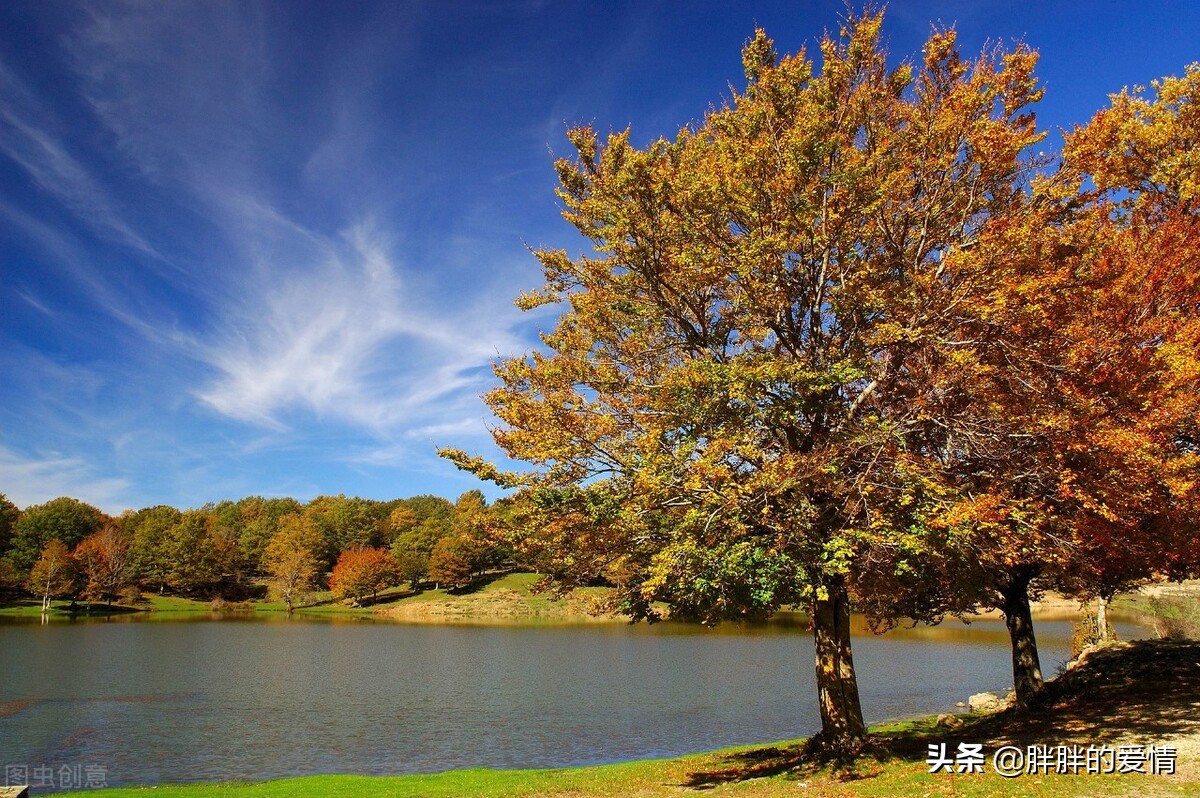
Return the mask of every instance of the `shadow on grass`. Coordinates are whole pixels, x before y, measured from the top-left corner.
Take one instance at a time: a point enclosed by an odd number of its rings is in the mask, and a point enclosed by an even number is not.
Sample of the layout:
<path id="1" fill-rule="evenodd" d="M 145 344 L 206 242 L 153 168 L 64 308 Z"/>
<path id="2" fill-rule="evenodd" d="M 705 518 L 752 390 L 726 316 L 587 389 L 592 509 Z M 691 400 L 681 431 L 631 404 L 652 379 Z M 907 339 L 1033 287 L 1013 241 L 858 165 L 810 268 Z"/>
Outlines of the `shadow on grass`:
<path id="1" fill-rule="evenodd" d="M 60 602 L 52 605 L 44 614 L 56 617 L 97 617 L 123 615 L 145 611 L 144 608 L 125 605 L 79 602 L 67 603 Z M 41 614 L 41 601 L 36 599 L 14 599 L 0 602 L 0 610 L 16 611 L 23 615 L 35 617 Z"/>
<path id="2" fill-rule="evenodd" d="M 381 591 L 375 596 L 365 596 L 358 602 L 354 604 L 348 603 L 348 599 L 331 596 L 297 606 L 296 610 L 342 606 L 347 610 L 359 610 L 386 604 L 417 595 L 425 591 L 419 590 L 413 590 L 406 587 L 396 587 Z"/>
<path id="3" fill-rule="evenodd" d="M 470 595 L 478 592 L 507 575 L 511 572 L 507 571 L 499 571 L 497 572 L 491 572 L 478 576 L 464 586 L 451 588 L 446 591 L 449 595 L 458 596 Z"/>
<path id="4" fill-rule="evenodd" d="M 945 743 L 953 751 L 959 742 L 984 743 L 986 751 L 1006 746 L 1077 744 L 1114 745 L 1127 735 L 1153 743 L 1175 735 L 1200 734 L 1200 644 L 1195 641 L 1155 640 L 1123 644 L 1091 652 L 1083 662 L 1047 684 L 1043 705 L 1037 710 L 1012 709 L 990 715 L 960 716 L 965 725 L 954 730 L 936 726 L 931 718 L 874 731 L 858 756 L 851 760 L 816 756 L 809 745 L 769 746 L 728 755 L 714 768 L 693 772 L 681 786 L 702 790 L 733 782 L 789 774 L 800 779 L 825 768 L 841 782 L 874 777 L 890 762 L 925 762 L 931 744 Z"/>
<path id="5" fill-rule="evenodd" d="M 364 608 L 384 604 L 417 595 L 423 591 L 406 588 L 394 588 L 382 591 L 376 597 L 366 597 L 360 602 L 359 607 Z M 331 600 L 330 603 L 335 603 L 336 600 Z"/>
<path id="6" fill-rule="evenodd" d="M 124 605 L 88 604 L 84 603 L 63 609 L 67 614 L 89 617 L 116 616 L 138 613 L 145 611 L 137 607 Z"/>

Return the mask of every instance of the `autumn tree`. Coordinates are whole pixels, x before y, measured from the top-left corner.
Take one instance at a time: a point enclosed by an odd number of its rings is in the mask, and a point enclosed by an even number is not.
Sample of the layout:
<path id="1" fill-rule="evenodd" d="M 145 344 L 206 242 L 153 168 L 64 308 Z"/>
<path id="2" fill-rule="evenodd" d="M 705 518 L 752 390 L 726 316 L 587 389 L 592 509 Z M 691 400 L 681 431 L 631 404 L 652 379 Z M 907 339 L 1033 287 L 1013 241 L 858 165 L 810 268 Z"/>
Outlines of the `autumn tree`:
<path id="1" fill-rule="evenodd" d="M 393 541 L 392 547 L 394 551 L 410 551 L 422 556 L 428 557 L 439 540 L 453 533 L 453 520 L 437 517 L 431 517 L 422 520 L 416 525 L 397 535 Z"/>
<path id="2" fill-rule="evenodd" d="M 104 601 L 111 606 L 113 599 L 120 595 L 121 591 L 132 583 L 134 578 L 129 535 L 116 524 L 107 524 L 98 531 L 84 539 L 74 550 L 73 557 L 80 573 L 85 581 L 84 595 L 89 601 L 94 600 Z"/>
<path id="3" fill-rule="evenodd" d="M 223 575 L 229 572 L 234 551 L 233 542 L 221 534 L 214 535 L 210 529 L 210 518 L 203 510 L 189 510 L 182 513 L 178 521 L 166 531 L 163 548 L 166 559 L 165 581 L 169 587 L 182 593 L 197 593 L 212 590 L 220 581 Z"/>
<path id="4" fill-rule="evenodd" d="M 257 571 L 260 565 L 261 551 L 256 559 L 253 552 L 243 551 L 242 542 L 247 537 L 246 522 L 240 505 L 230 500 L 225 500 L 217 503 L 207 504 L 201 509 L 208 518 L 208 527 L 210 534 L 227 553 L 228 569 L 235 582 L 241 583 L 245 577 Z"/>
<path id="5" fill-rule="evenodd" d="M 1104 241 L 1094 262 L 1088 264 L 1088 280 L 1093 286 L 1085 313 L 1066 329 L 1074 344 L 1069 349 L 1079 377 L 1074 386 L 1086 400 L 1087 412 L 1081 414 L 1076 447 L 1063 458 L 1066 473 L 1061 497 L 1073 510 L 1071 536 L 1072 562 L 1054 572 L 1056 590 L 1098 602 L 1097 628 L 1103 640 L 1108 630 L 1104 609 L 1113 596 L 1155 578 L 1183 579 L 1196 573 L 1200 560 L 1195 544 L 1200 525 L 1200 437 L 1200 283 L 1200 220 L 1172 210 L 1150 220 L 1138 209 L 1124 220 L 1107 215 L 1101 228 Z"/>
<path id="6" fill-rule="evenodd" d="M 54 537 L 44 546 L 26 581 L 26 585 L 30 592 L 42 596 L 42 613 L 48 612 L 54 597 L 73 594 L 78 587 L 78 573 L 73 559 L 69 550 L 64 542 Z"/>
<path id="7" fill-rule="evenodd" d="M 1095 317 L 1109 323 L 1075 325 L 1091 393 L 1100 409 L 1100 423 L 1085 425 L 1092 451 L 1103 453 L 1092 469 L 1086 505 L 1089 519 L 1106 527 L 1083 536 L 1101 564 L 1087 593 L 1104 598 L 1114 584 L 1130 585 L 1152 574 L 1180 580 L 1200 570 L 1200 552 L 1193 543 L 1200 526 L 1200 274 L 1200 160 L 1196 144 L 1200 139 L 1200 62 L 1187 66 L 1182 77 L 1173 76 L 1112 96 L 1110 106 L 1066 137 L 1065 164 L 1095 185 L 1098 198 L 1092 209 L 1102 243 L 1086 274 L 1101 287 L 1092 293 Z"/>
<path id="8" fill-rule="evenodd" d="M 336 496 L 320 496 L 313 499 L 303 510 L 304 514 L 314 521 L 322 531 L 326 543 L 325 554 L 327 562 L 332 562 L 340 552 L 353 547 L 376 545 L 379 537 L 379 521 L 374 511 L 373 503 L 357 497 L 350 497 L 340 494 Z"/>
<path id="9" fill-rule="evenodd" d="M 375 600 L 379 591 L 391 585 L 396 577 L 396 564 L 391 555 L 386 549 L 358 546 L 343 551 L 340 555 L 330 577 L 330 590 L 336 595 L 350 598 L 357 604 L 361 604 L 364 598 L 369 595 Z"/>
<path id="10" fill-rule="evenodd" d="M 266 567 L 263 562 L 264 553 L 271 540 L 279 530 L 281 519 L 291 513 L 300 513 L 301 504 L 292 498 L 266 498 L 254 496 L 244 498 L 237 503 L 242 517 L 241 533 L 238 542 L 239 555 L 250 571 L 265 571 Z"/>
<path id="11" fill-rule="evenodd" d="M 381 538 L 384 543 L 391 545 L 399 535 L 409 532 L 420 524 L 420 518 L 408 507 L 400 504 L 391 511 L 382 527 L 382 533 Z"/>
<path id="12" fill-rule="evenodd" d="M 20 509 L 8 499 L 4 494 L 0 494 L 0 558 L 5 555 L 10 547 L 12 530 L 20 516 Z"/>
<path id="13" fill-rule="evenodd" d="M 105 518 L 98 508 L 69 497 L 59 497 L 43 504 L 27 507 L 13 528 L 9 558 L 13 565 L 20 571 L 28 570 L 38 559 L 46 544 L 51 540 L 57 538 L 70 548 L 76 545 L 100 527 Z"/>
<path id="14" fill-rule="evenodd" d="M 498 520 L 496 508 L 489 506 L 482 491 L 472 490 L 462 494 L 456 502 L 451 537 L 455 540 L 450 549 L 466 559 L 470 577 L 500 565 L 504 555 L 502 541 L 497 534 Z M 431 569 L 433 556 L 437 547 L 431 554 Z"/>
<path id="15" fill-rule="evenodd" d="M 1040 591 L 1051 588 L 1104 604 L 1116 592 L 1153 578 L 1186 576 L 1198 565 L 1194 542 L 1200 510 L 1197 420 L 1200 414 L 1200 278 L 1194 266 L 1200 250 L 1195 170 L 1179 167 L 1193 159 L 1200 71 L 1192 68 L 1186 78 L 1157 82 L 1157 99 L 1139 92 L 1115 96 L 1112 107 L 1069 135 L 1061 169 L 1033 188 L 1034 212 L 980 233 L 976 247 L 950 255 L 948 269 L 992 267 L 993 280 L 975 285 L 959 306 L 960 326 L 953 351 L 944 347 L 924 414 L 924 445 L 936 450 L 957 498 L 941 519 L 981 593 L 972 600 L 1003 610 L 1012 640 L 1014 685 L 1021 704 L 1037 703 L 1043 683 L 1029 603 Z"/>
<path id="16" fill-rule="evenodd" d="M 262 564 L 269 577 L 269 589 L 273 595 L 284 602 L 290 615 L 293 611 L 294 605 L 315 587 L 323 549 L 325 544 L 320 528 L 308 517 L 298 514 L 284 515 L 279 522 L 279 528 L 263 553 Z"/>
<path id="17" fill-rule="evenodd" d="M 1160 212 L 1174 212 L 1193 219 L 1200 213 L 1200 154 L 1196 145 L 1200 124 L 1200 61 L 1186 66 L 1183 77 L 1173 76 L 1153 81 L 1150 86 L 1124 90 L 1111 98 L 1110 107 L 1099 112 L 1088 124 L 1074 130 L 1068 137 L 1064 149 L 1066 159 L 1114 202 L 1128 210 L 1136 209 L 1153 217 Z"/>
<path id="18" fill-rule="evenodd" d="M 390 549 L 400 571 L 401 578 L 415 588 L 429 576 L 429 564 L 432 553 L 438 542 L 444 538 L 454 534 L 456 519 L 460 514 L 455 505 L 440 496 L 420 495 L 400 501 L 390 514 L 388 520 L 392 538 Z M 472 496 L 462 510 L 467 514 L 476 504 L 476 497 Z M 482 503 L 482 493 L 477 499 Z"/>
<path id="19" fill-rule="evenodd" d="M 639 150 L 626 131 L 601 139 L 588 127 L 569 132 L 577 157 L 557 163 L 565 215 L 595 247 L 595 256 L 539 251 L 546 287 L 519 300 L 525 309 L 559 301 L 567 307 L 541 350 L 497 365 L 502 386 L 485 397 L 503 423 L 494 436 L 508 456 L 533 464 L 528 473 L 506 474 L 460 452 L 444 452 L 461 466 L 511 487 L 522 487 L 532 504 L 580 522 L 572 529 L 551 522 L 547 550 L 559 578 L 585 582 L 619 561 L 626 579 L 620 595 L 633 617 L 653 616 L 652 602 L 665 601 L 675 615 L 703 620 L 762 617 L 787 604 L 806 604 L 812 615 L 823 738 L 850 744 L 865 733 L 851 654 L 849 588 L 864 532 L 902 545 L 922 539 L 889 530 L 891 501 L 925 479 L 922 459 L 909 457 L 904 433 L 913 411 L 909 366 L 929 343 L 954 331 L 957 293 L 974 275 L 946 273 L 944 259 L 1023 202 L 1027 148 L 1040 138 L 1027 107 L 1041 95 L 1031 74 L 1036 56 L 1025 48 L 962 60 L 950 30 L 933 34 L 919 66 L 889 69 L 880 42 L 881 14 L 868 14 L 821 42 L 819 71 L 805 53 L 780 59 L 761 31 L 743 50 L 748 86 L 699 125 Z"/>
<path id="20" fill-rule="evenodd" d="M 460 587 L 469 583 L 480 569 L 480 552 L 478 544 L 467 536 L 451 535 L 438 541 L 430 555 L 428 563 L 428 574 L 430 579 L 436 583 L 453 587 Z"/>
<path id="21" fill-rule="evenodd" d="M 126 522 L 126 527 L 131 537 L 131 554 L 134 570 L 142 586 L 157 589 L 159 593 L 165 592 L 172 553 L 168 544 L 168 533 L 182 519 L 182 514 L 174 507 L 159 505 L 138 510 Z"/>
<path id="22" fill-rule="evenodd" d="M 393 559 L 396 564 L 396 571 L 398 580 L 408 584 L 412 590 L 417 590 L 429 575 L 429 556 L 423 554 L 410 548 L 398 547 L 394 546 L 391 550 Z"/>

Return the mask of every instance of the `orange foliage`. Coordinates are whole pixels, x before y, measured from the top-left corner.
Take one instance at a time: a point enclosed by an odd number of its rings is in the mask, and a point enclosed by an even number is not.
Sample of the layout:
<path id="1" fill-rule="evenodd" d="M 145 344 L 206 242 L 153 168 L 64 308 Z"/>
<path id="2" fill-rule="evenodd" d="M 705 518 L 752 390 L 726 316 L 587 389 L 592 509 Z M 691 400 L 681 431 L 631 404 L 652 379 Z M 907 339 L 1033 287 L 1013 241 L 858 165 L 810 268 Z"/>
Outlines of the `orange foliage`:
<path id="1" fill-rule="evenodd" d="M 330 578 L 330 590 L 339 596 L 352 598 L 356 603 L 361 603 L 366 596 L 377 597 L 378 592 L 394 582 L 397 575 L 397 564 L 387 549 L 356 546 L 341 552 Z"/>

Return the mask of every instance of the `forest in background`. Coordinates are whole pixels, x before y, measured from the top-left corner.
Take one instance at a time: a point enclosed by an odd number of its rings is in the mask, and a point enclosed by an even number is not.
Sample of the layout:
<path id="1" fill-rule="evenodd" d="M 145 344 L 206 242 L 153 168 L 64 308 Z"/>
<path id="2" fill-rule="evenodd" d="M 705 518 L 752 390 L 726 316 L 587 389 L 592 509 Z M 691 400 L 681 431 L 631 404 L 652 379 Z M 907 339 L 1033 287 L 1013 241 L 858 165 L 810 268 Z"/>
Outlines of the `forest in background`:
<path id="1" fill-rule="evenodd" d="M 249 497 L 182 510 L 164 504 L 111 516 L 80 500 L 64 496 L 22 510 L 0 493 L 0 590 L 24 590 L 43 599 L 44 608 L 55 598 L 107 603 L 136 600 L 142 591 L 235 600 L 261 593 L 262 583 L 291 608 L 312 590 L 328 586 L 335 594 L 360 601 L 388 586 L 405 583 L 415 587 L 428 580 L 450 586 L 464 584 L 480 571 L 512 560 L 512 551 L 490 539 L 487 532 L 506 507 L 504 500 L 489 506 L 480 490 L 463 493 L 455 502 L 430 494 L 384 501 L 342 496 L 319 496 L 304 504 L 292 498 Z"/>

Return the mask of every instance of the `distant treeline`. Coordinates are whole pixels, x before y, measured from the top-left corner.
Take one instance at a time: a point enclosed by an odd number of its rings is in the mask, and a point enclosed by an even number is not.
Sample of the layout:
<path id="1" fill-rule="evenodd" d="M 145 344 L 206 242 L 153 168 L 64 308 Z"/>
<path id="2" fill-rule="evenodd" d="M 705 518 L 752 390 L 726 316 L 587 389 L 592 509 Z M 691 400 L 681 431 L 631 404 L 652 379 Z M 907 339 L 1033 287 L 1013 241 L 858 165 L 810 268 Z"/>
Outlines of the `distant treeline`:
<path id="1" fill-rule="evenodd" d="M 66 496 L 21 510 L 0 493 L 0 590 L 25 590 L 42 598 L 46 608 L 54 597 L 110 602 L 135 596 L 141 591 L 221 598 L 246 597 L 265 581 L 289 609 L 308 591 L 327 584 L 336 593 L 359 600 L 389 585 L 407 583 L 415 587 L 428 580 L 453 585 L 462 585 L 482 570 L 504 563 L 512 555 L 488 533 L 506 508 L 503 500 L 489 507 L 481 491 L 466 492 L 455 502 L 429 494 L 383 502 L 344 495 L 320 496 L 304 504 L 292 498 L 250 497 L 183 510 L 161 504 L 112 517 L 84 502 Z"/>

